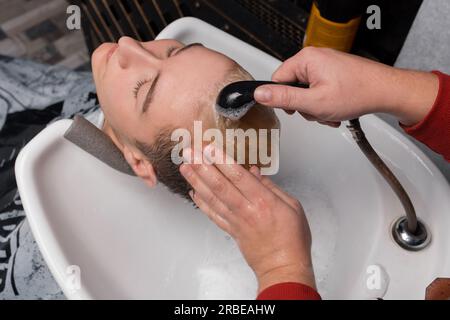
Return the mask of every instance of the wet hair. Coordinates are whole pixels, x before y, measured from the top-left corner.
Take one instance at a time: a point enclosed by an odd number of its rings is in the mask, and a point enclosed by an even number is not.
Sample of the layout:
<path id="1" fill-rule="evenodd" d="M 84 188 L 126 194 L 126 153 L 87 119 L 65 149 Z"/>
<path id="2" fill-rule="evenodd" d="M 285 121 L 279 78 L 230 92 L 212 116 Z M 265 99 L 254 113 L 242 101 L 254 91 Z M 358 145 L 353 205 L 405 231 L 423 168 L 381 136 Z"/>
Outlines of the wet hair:
<path id="1" fill-rule="evenodd" d="M 174 163 L 171 156 L 172 150 L 178 142 L 171 140 L 171 130 L 165 130 L 159 132 L 153 144 L 144 143 L 139 141 L 135 141 L 136 146 L 144 155 L 152 165 L 155 171 L 158 181 L 162 183 L 172 192 L 181 196 L 186 199 L 192 201 L 188 193 L 192 188 L 184 178 L 179 171 L 180 166 Z"/>
<path id="2" fill-rule="evenodd" d="M 155 171 L 158 181 L 165 185 L 171 192 L 179 195 L 187 200 L 192 201 L 189 195 L 189 192 L 192 188 L 179 171 L 180 164 L 175 164 L 172 160 L 172 150 L 180 141 L 171 141 L 171 133 L 174 131 L 166 129 L 159 132 L 154 142 L 150 144 L 138 141 L 135 141 L 135 145 L 143 154 L 152 165 Z M 250 149 L 249 140 L 245 139 L 245 145 L 244 149 L 246 153 L 244 168 L 248 169 L 252 166 L 249 163 L 249 155 Z M 228 128 L 235 129 L 239 127 L 234 123 L 228 124 L 226 120 L 218 123 L 221 131 Z M 257 108 L 266 108 L 256 104 L 250 112 L 258 112 Z M 234 157 L 237 161 L 237 144 L 234 140 L 235 151 L 234 149 Z M 260 167 L 259 161 L 256 165 Z M 269 133 L 269 142 L 270 138 L 271 133 Z M 269 112 L 273 112 L 271 109 Z"/>

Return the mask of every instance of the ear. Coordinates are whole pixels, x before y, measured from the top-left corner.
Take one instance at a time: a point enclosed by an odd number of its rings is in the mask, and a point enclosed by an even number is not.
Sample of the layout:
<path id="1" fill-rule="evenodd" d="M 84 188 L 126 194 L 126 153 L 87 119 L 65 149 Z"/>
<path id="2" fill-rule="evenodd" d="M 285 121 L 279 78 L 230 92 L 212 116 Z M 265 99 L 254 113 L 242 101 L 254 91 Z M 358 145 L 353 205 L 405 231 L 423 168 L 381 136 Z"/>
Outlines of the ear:
<path id="1" fill-rule="evenodd" d="M 140 153 L 136 152 L 127 146 L 125 144 L 123 148 L 123 153 L 126 160 L 130 166 L 137 176 L 144 180 L 145 183 L 152 188 L 157 184 L 157 178 L 153 167 L 151 163 Z"/>

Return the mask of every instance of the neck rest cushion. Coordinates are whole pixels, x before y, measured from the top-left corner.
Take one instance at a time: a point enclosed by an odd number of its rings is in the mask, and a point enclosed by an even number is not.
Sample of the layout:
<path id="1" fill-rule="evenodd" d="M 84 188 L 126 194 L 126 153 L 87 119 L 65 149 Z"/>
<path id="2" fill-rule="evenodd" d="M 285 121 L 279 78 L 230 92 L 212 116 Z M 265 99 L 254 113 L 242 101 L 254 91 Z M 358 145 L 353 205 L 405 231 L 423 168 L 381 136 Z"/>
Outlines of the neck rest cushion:
<path id="1" fill-rule="evenodd" d="M 115 145 L 108 135 L 93 124 L 81 116 L 77 115 L 74 119 L 73 123 L 65 133 L 63 137 L 106 164 L 111 167 L 123 173 L 135 176 L 134 172 L 128 164 L 119 148 Z"/>

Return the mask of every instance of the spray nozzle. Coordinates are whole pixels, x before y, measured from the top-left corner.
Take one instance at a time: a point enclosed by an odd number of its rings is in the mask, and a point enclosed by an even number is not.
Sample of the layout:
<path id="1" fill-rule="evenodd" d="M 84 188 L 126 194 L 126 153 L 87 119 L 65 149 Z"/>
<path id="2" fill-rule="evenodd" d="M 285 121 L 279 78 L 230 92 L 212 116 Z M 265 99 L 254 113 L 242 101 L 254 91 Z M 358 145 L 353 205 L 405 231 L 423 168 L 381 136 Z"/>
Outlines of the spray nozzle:
<path id="1" fill-rule="evenodd" d="M 221 115 L 232 120 L 240 120 L 251 108 L 255 104 L 254 93 L 257 87 L 268 84 L 275 85 L 286 85 L 301 88 L 309 88 L 308 84 L 294 82 L 280 83 L 269 81 L 240 81 L 229 84 L 222 89 L 219 94 L 216 101 L 216 111 Z"/>

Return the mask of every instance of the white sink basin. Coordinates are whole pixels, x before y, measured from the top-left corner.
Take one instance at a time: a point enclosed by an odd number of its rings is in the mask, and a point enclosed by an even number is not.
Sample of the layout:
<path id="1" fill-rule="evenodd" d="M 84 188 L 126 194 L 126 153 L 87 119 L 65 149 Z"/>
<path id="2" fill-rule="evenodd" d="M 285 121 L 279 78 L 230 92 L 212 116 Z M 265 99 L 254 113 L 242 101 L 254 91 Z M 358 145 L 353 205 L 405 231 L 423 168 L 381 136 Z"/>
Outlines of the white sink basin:
<path id="1" fill-rule="evenodd" d="M 149 189 L 138 179 L 115 171 L 64 139 L 63 134 L 72 120 L 62 120 L 51 125 L 34 138 L 21 152 L 16 163 L 16 176 L 24 207 L 35 238 L 55 278 L 68 298 L 221 299 L 254 299 L 256 291 L 256 282 L 233 240 L 211 223 L 204 215 L 161 187 Z M 313 236 L 313 254 L 319 290 L 323 298 L 364 299 L 383 295 L 367 289 L 367 268 L 372 265 L 381 265 L 389 280 L 384 298 L 424 299 L 424 289 L 435 277 L 450 277 L 450 187 L 441 174 L 422 152 L 388 125 L 374 116 L 363 117 L 362 124 L 370 141 L 399 178 L 410 195 L 420 218 L 431 230 L 432 242 L 424 251 L 407 252 L 394 243 L 390 234 L 391 223 L 403 214 L 401 205 L 387 185 L 364 157 L 345 128 L 331 129 L 277 112 L 282 124 L 281 169 L 275 180 L 302 201 L 309 219 Z M 255 48 L 199 20 L 184 18 L 173 23 L 160 34 L 158 38 L 174 38 L 186 43 L 200 42 L 235 59 L 258 79 L 268 79 L 280 62 Z M 70 265 L 80 266 L 81 274 L 81 288 L 74 287 L 70 271 Z"/>

